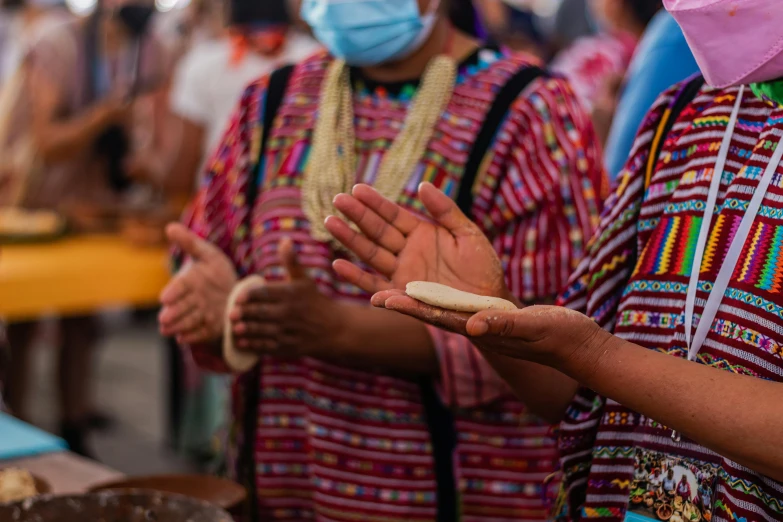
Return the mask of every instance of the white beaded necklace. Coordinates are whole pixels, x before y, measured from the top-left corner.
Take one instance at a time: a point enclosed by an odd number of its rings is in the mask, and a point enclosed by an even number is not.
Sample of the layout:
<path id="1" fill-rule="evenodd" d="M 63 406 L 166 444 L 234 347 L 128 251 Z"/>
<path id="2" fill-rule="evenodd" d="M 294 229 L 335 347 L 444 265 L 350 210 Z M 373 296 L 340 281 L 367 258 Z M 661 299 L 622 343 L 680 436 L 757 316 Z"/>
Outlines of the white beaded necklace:
<path id="1" fill-rule="evenodd" d="M 317 240 L 339 245 L 326 230 L 323 222 L 326 217 L 336 212 L 332 205 L 333 197 L 340 193 L 349 193 L 356 180 L 355 138 L 353 100 L 349 69 L 343 60 L 335 60 L 329 68 L 320 93 L 318 115 L 312 139 L 312 149 L 305 170 L 302 189 L 304 212 L 310 222 L 312 236 Z M 398 199 L 417 164 L 421 159 L 434 132 L 436 124 L 452 95 L 457 75 L 457 64 L 452 58 L 443 55 L 432 58 L 426 69 L 420 86 L 411 104 L 402 129 L 384 156 L 373 185 L 383 195 L 393 201 Z"/>

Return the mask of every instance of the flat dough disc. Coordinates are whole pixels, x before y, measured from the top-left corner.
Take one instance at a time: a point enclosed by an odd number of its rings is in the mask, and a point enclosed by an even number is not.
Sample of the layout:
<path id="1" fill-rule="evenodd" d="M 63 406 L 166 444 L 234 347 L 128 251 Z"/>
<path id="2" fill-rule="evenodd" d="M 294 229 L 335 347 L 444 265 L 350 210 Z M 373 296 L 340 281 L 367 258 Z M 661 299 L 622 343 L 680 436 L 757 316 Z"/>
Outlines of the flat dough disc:
<path id="1" fill-rule="evenodd" d="M 430 305 L 453 311 L 474 313 L 485 310 L 517 310 L 517 306 L 513 303 L 504 299 L 468 293 L 445 285 L 429 282 L 417 281 L 408 283 L 406 287 L 406 294 L 415 299 Z"/>
<path id="2" fill-rule="evenodd" d="M 249 288 L 254 287 L 262 286 L 266 283 L 263 277 L 256 275 L 251 275 L 237 283 L 232 290 L 228 298 L 224 318 L 223 357 L 226 363 L 232 371 L 239 373 L 247 372 L 255 366 L 261 356 L 253 353 L 238 351 L 234 344 L 232 328 L 232 323 L 229 318 L 230 311 L 234 308 L 237 299 L 241 292 Z"/>

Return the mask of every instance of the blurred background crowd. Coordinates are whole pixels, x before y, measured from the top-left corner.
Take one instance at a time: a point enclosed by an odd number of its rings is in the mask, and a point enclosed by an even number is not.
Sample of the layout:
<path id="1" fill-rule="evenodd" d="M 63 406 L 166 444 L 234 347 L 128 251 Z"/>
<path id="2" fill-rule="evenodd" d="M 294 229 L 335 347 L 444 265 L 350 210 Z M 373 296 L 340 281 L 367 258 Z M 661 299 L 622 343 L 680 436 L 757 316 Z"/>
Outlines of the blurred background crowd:
<path id="1" fill-rule="evenodd" d="M 55 210 L 68 218 L 71 227 L 88 232 L 120 231 L 128 242 L 148 246 L 164 245 L 163 225 L 181 214 L 199 183 L 207 157 L 215 149 L 246 85 L 267 73 L 318 52 L 319 45 L 298 16 L 300 0 L 126 0 L 1 0 L 0 31 L 0 204 Z M 48 316 L 9 321 L 8 336 L 13 352 L 5 373 L 2 397 L 11 413 L 62 435 L 74 451 L 103 460 L 122 471 L 139 473 L 194 466 L 211 471 L 222 467 L 228 393 L 227 377 L 199 372 L 188 354 L 158 337 L 154 311 L 143 307 L 59 318 Z M 580 102 L 591 116 L 602 146 L 608 178 L 616 176 L 629 153 L 638 126 L 659 92 L 698 70 L 678 26 L 656 0 L 452 0 L 450 10 L 453 25 L 510 53 L 524 53 L 530 60 L 568 78 Z M 142 458 L 153 452 L 159 459 Z"/>

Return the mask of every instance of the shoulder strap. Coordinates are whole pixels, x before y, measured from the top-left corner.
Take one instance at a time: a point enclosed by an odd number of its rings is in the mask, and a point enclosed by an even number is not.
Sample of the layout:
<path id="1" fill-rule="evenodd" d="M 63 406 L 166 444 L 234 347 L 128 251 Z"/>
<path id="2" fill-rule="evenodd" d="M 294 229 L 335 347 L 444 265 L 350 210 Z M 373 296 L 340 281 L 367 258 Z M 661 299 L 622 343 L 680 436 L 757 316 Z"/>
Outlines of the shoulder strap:
<path id="1" fill-rule="evenodd" d="M 686 82 L 676 95 L 672 103 L 664 112 L 660 120 L 654 136 L 646 167 L 645 176 L 645 192 L 649 186 L 667 136 L 671 131 L 676 121 L 686 106 L 692 102 L 706 81 L 702 75 L 696 75 Z"/>
<path id="2" fill-rule="evenodd" d="M 261 374 L 260 365 L 256 365 L 247 381 L 246 396 L 246 404 L 244 418 L 244 444 L 242 448 L 242 460 L 243 465 L 241 470 L 243 483 L 248 487 L 249 495 L 248 519 L 252 522 L 258 522 L 260 518 L 257 500 L 257 489 L 253 486 L 256 482 L 256 475 L 253 452 L 254 447 L 253 443 L 258 424 L 258 418 L 257 411 L 260 398 Z M 248 223 L 253 215 L 252 210 L 254 206 L 263 173 L 263 160 L 272 126 L 282 102 L 294 65 L 288 65 L 274 71 L 270 76 L 265 99 L 264 106 L 262 134 L 258 157 L 247 188 Z"/>
<path id="3" fill-rule="evenodd" d="M 456 201 L 459 207 L 468 217 L 472 217 L 473 189 L 481 164 L 494 139 L 499 127 L 503 122 L 506 113 L 525 88 L 536 79 L 545 75 L 545 71 L 535 66 L 526 66 L 515 73 L 499 91 L 483 122 L 466 163 Z"/>
<path id="4" fill-rule="evenodd" d="M 268 140 L 276 117 L 283 100 L 284 95 L 291 75 L 295 65 L 287 65 L 274 71 L 270 76 L 264 104 L 262 135 L 258 155 L 253 173 L 249 181 L 246 195 L 248 208 L 252 209 L 255 202 L 263 173 L 263 160 L 267 147 Z M 252 212 L 247 214 L 252 215 Z"/>
<path id="5" fill-rule="evenodd" d="M 431 442 L 437 490 L 437 511 L 436 522 L 451 522 L 459 519 L 460 501 L 457 486 L 457 475 L 454 466 L 454 454 L 457 444 L 456 420 L 453 412 L 442 402 L 432 378 L 421 378 L 419 383 L 423 408 Z M 470 217 L 473 200 L 472 189 L 484 156 L 490 146 L 500 124 L 511 105 L 528 85 L 537 78 L 544 75 L 544 71 L 536 67 L 525 67 L 519 71 L 501 88 L 485 118 L 466 164 L 456 202 L 460 209 Z"/>

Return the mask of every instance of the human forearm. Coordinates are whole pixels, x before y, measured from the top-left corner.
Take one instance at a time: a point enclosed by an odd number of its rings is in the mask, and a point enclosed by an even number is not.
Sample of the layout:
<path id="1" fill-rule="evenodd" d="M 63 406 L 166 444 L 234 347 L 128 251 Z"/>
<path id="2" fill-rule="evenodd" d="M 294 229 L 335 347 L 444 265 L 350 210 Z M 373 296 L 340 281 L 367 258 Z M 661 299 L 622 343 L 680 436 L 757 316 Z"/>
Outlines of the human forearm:
<path id="1" fill-rule="evenodd" d="M 587 387 L 667 426 L 722 455 L 776 480 L 783 480 L 783 454 L 779 450 L 778 436 L 783 430 L 783 418 L 780 414 L 780 403 L 783 396 L 783 385 L 761 379 L 738 375 L 648 350 L 604 333 L 591 344 L 591 348 L 582 350 L 584 355 L 572 359 L 560 369 Z"/>
<path id="2" fill-rule="evenodd" d="M 358 367 L 378 367 L 409 375 L 438 375 L 439 365 L 432 339 L 425 325 L 415 319 L 385 310 L 347 303 L 338 303 L 334 305 L 339 309 L 344 321 L 333 341 L 314 349 L 314 353 L 310 354 L 316 357 Z"/>
<path id="3" fill-rule="evenodd" d="M 578 383 L 568 376 L 553 368 L 528 361 L 513 358 L 489 351 L 483 351 L 482 355 L 493 368 L 508 384 L 520 400 L 529 408 L 532 413 L 553 424 L 562 421 L 566 410 L 577 391 Z M 520 308 L 524 307 L 523 303 L 508 290 L 504 298 L 514 303 Z M 542 304 L 553 301 L 553 299 L 541 299 Z M 481 348 L 480 340 L 476 343 Z"/>
<path id="4" fill-rule="evenodd" d="M 169 148 L 171 152 L 167 157 L 165 175 L 160 180 L 162 189 L 170 197 L 191 197 L 195 186 L 204 153 L 205 130 L 203 126 L 192 121 L 174 115 L 170 126 L 173 135 L 178 136 L 176 140 L 172 139 Z"/>
<path id="5" fill-rule="evenodd" d="M 51 121 L 36 126 L 34 136 L 38 152 L 45 161 L 56 161 L 67 159 L 83 152 L 92 145 L 97 136 L 108 126 L 111 120 L 108 111 L 102 107 L 98 106 L 80 115 L 63 122 Z"/>
<path id="6" fill-rule="evenodd" d="M 573 399 L 578 387 L 578 383 L 558 370 L 531 362 L 512 358 L 490 352 L 481 352 L 484 357 L 497 373 L 501 377 L 506 381 L 520 401 L 524 403 L 532 413 L 553 424 L 562 421 L 567 407 Z"/>

